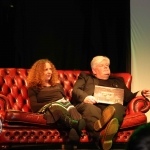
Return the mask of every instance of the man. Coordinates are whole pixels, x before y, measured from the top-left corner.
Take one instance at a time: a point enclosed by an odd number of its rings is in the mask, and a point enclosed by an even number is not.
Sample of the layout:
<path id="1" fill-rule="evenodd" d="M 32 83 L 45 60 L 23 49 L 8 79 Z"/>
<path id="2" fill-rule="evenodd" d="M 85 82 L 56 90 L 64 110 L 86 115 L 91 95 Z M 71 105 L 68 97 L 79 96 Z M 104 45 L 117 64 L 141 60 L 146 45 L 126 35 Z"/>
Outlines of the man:
<path id="1" fill-rule="evenodd" d="M 121 104 L 117 103 L 115 104 L 111 104 L 97 103 L 96 98 L 95 100 L 94 93 L 95 85 L 103 86 L 108 87 L 112 87 L 124 89 L 124 105 L 128 103 L 130 100 L 139 95 L 141 95 L 141 91 L 142 92 L 144 96 L 148 96 L 150 92 L 150 90 L 144 90 L 134 93 L 131 92 L 126 86 L 123 78 L 110 76 L 110 67 L 109 69 L 110 62 L 109 58 L 104 56 L 97 56 L 92 59 L 91 64 L 92 74 L 87 74 L 83 72 L 81 72 L 74 86 L 72 93 L 72 98 L 71 102 L 75 105 L 77 109 L 82 115 L 86 122 L 86 127 L 89 132 L 90 135 L 97 140 L 97 144 L 98 143 L 100 139 L 102 147 L 104 150 L 108 150 L 111 148 L 112 144 L 112 140 L 115 134 L 116 134 L 125 114 L 125 107 Z M 106 133 L 100 134 L 99 133 L 101 130 Z M 99 136 L 103 134 L 103 137 Z"/>

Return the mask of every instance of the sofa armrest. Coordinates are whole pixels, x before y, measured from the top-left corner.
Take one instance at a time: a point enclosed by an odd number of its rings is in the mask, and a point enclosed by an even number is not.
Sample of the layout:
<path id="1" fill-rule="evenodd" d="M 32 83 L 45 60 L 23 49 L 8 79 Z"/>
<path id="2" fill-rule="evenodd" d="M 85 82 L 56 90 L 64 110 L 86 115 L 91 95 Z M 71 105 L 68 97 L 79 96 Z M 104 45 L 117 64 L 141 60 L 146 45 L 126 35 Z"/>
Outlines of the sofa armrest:
<path id="1" fill-rule="evenodd" d="M 5 95 L 1 94 L 0 95 L 0 119 L 3 120 L 4 120 L 6 110 L 10 109 L 11 105 L 10 107 L 10 103 L 8 99 Z"/>
<path id="2" fill-rule="evenodd" d="M 147 113 L 145 112 L 149 111 L 150 107 L 150 102 L 142 96 L 137 96 L 139 97 L 136 97 L 130 101 L 127 107 L 126 114 L 132 114 L 138 112 Z"/>
<path id="3" fill-rule="evenodd" d="M 1 94 L 0 95 L 0 110 L 4 110 L 3 111 L 10 109 L 11 107 L 9 100 L 5 95 Z"/>
<path id="4" fill-rule="evenodd" d="M 146 123 L 147 122 L 147 118 L 145 114 L 149 109 L 150 107 L 150 102 L 147 100 L 142 96 L 139 96 L 135 98 L 130 101 L 127 107 L 126 114 L 120 128 L 121 129 L 129 128 L 141 125 Z"/>

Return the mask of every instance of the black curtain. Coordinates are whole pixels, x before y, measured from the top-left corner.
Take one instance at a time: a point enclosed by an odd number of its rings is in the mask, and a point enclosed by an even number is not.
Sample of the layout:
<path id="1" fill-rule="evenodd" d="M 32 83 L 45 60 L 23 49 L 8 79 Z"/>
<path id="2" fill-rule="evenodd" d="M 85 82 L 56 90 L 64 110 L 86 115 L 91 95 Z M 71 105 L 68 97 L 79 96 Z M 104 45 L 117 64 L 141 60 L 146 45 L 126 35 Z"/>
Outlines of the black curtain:
<path id="1" fill-rule="evenodd" d="M 111 65 L 110 67 L 112 72 L 130 72 L 130 57 L 131 53 L 130 42 L 130 1 L 128 0 L 121 1 L 121 0 L 72 0 L 19 0 L 9 1 L 9 3 L 7 12 L 3 12 L 3 27 L 6 34 L 9 35 L 9 39 L 5 38 L 3 46 L 4 53 L 1 57 L 1 62 L 0 67 L 5 67 L 30 68 L 35 61 L 42 58 L 48 58 L 54 63 L 57 69 L 75 69 L 90 70 L 90 62 L 93 57 L 97 55 L 104 55 L 109 57 L 111 61 Z M 7 62 L 4 58 L 5 54 L 7 57 Z M 8 53 L 9 51 L 9 60 L 8 57 Z M 7 0 L 2 0 L 6 2 Z"/>

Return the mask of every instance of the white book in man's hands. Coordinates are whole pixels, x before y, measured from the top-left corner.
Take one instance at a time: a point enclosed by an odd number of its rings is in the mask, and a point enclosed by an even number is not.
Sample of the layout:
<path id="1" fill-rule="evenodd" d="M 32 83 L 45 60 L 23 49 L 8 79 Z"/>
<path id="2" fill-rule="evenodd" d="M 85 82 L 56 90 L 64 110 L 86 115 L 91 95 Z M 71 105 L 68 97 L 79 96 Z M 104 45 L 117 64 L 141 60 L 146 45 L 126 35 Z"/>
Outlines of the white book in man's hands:
<path id="1" fill-rule="evenodd" d="M 95 85 L 94 95 L 95 99 L 96 97 L 97 103 L 101 103 L 112 104 L 119 103 L 123 105 L 124 93 L 124 89 L 119 88 L 107 87 L 103 86 L 99 86 Z"/>

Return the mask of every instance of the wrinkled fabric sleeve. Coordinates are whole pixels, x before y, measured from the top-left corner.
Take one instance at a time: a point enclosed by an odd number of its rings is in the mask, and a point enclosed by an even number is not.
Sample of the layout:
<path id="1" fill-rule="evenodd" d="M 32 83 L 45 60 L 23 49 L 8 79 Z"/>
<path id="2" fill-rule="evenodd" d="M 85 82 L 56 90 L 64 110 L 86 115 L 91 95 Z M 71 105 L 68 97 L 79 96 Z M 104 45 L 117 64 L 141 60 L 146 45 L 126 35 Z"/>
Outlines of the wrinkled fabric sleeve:
<path id="1" fill-rule="evenodd" d="M 84 101 L 85 97 L 89 96 L 88 95 L 84 90 L 84 89 L 86 82 L 87 78 L 88 80 L 88 75 L 86 73 L 82 72 L 79 74 L 79 75 L 77 80 L 75 84 L 74 85 L 72 93 L 72 98 L 71 102 L 74 104 L 81 103 Z"/>
<path id="2" fill-rule="evenodd" d="M 28 90 L 28 95 L 30 100 L 30 104 L 32 112 L 38 112 L 38 110 L 46 104 L 47 104 L 47 102 L 39 103 L 37 101 L 37 93 L 38 93 L 36 89 L 32 87 L 29 87 Z"/>

